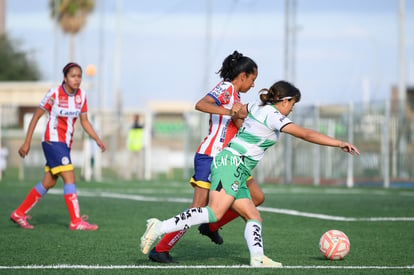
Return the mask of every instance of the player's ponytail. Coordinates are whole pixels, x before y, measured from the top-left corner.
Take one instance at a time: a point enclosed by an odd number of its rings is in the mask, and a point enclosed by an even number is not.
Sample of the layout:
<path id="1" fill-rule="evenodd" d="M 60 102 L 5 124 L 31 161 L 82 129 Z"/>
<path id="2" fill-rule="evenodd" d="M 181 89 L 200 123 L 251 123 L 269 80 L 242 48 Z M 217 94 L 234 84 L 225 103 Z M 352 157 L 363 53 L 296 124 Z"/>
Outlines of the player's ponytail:
<path id="1" fill-rule="evenodd" d="M 235 50 L 231 55 L 227 56 L 223 61 L 221 69 L 217 72 L 223 80 L 230 81 L 234 80 L 239 74 L 244 72 L 247 75 L 254 74 L 257 69 L 257 64 L 250 58 L 242 54 Z"/>
<path id="2" fill-rule="evenodd" d="M 259 91 L 259 97 L 262 103 L 261 105 L 275 104 L 275 103 L 288 99 L 288 100 L 295 99 L 297 103 L 298 101 L 299 103 L 301 97 L 301 93 L 299 89 L 297 88 L 292 84 L 286 81 L 279 81 L 275 83 L 268 89 L 264 88 Z"/>

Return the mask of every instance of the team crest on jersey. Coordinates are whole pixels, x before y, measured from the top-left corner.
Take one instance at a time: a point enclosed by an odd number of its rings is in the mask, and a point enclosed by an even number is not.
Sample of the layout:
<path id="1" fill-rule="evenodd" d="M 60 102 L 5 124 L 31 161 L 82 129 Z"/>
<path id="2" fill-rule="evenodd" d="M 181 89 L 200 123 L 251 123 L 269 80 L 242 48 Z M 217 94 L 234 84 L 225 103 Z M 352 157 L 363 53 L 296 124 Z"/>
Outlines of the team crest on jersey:
<path id="1" fill-rule="evenodd" d="M 239 186 L 239 185 L 238 181 L 234 181 L 234 182 L 231 186 L 231 187 L 234 192 L 238 192 Z"/>
<path id="2" fill-rule="evenodd" d="M 229 102 L 231 98 L 231 93 L 230 95 L 229 91 L 226 90 L 223 94 L 222 96 L 222 100 L 224 103 L 228 103 Z"/>
<path id="3" fill-rule="evenodd" d="M 82 100 L 80 95 L 76 95 L 75 98 L 75 105 L 77 109 L 81 109 L 82 105 Z"/>
<path id="4" fill-rule="evenodd" d="M 65 156 L 65 157 L 62 158 L 61 161 L 62 164 L 65 165 L 69 164 L 69 158 Z"/>

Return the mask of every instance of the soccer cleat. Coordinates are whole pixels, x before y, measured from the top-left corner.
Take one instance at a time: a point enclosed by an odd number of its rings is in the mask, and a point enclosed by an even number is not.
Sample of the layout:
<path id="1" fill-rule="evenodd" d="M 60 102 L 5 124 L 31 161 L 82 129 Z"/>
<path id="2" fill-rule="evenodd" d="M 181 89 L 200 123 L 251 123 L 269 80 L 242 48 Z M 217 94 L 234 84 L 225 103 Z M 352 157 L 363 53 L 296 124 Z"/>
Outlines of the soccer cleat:
<path id="1" fill-rule="evenodd" d="M 31 216 L 27 216 L 23 214 L 22 216 L 18 215 L 17 214 L 15 210 L 11 215 L 10 218 L 14 223 L 18 224 L 21 228 L 28 229 L 33 229 L 34 227 L 27 222 L 27 219 L 31 219 Z"/>
<path id="2" fill-rule="evenodd" d="M 157 252 L 154 247 L 150 252 L 149 255 L 149 259 L 155 262 L 164 263 L 177 263 L 171 256 L 168 251 L 164 252 Z"/>
<path id="3" fill-rule="evenodd" d="M 277 267 L 282 267 L 282 263 L 276 262 L 267 257 L 263 255 L 263 256 L 256 257 L 252 257 L 250 263 L 251 266 L 254 267 L 270 267 L 268 268 Z"/>
<path id="4" fill-rule="evenodd" d="M 156 218 L 152 218 L 152 219 L 147 220 L 147 228 L 145 232 L 141 238 L 141 250 L 143 254 L 148 254 L 149 251 L 153 244 L 161 235 L 160 229 L 162 224 L 162 222 Z"/>
<path id="5" fill-rule="evenodd" d="M 218 231 L 212 232 L 209 228 L 209 224 L 206 223 L 199 225 L 198 229 L 200 233 L 201 234 L 206 236 L 210 238 L 212 242 L 216 243 L 216 244 L 220 245 L 223 243 L 223 239 L 222 238 L 219 234 Z"/>
<path id="6" fill-rule="evenodd" d="M 70 223 L 69 228 L 71 230 L 80 230 L 93 231 L 98 229 L 98 225 L 94 224 L 91 224 L 85 221 L 89 218 L 88 217 L 87 215 L 83 215 L 78 223 Z"/>

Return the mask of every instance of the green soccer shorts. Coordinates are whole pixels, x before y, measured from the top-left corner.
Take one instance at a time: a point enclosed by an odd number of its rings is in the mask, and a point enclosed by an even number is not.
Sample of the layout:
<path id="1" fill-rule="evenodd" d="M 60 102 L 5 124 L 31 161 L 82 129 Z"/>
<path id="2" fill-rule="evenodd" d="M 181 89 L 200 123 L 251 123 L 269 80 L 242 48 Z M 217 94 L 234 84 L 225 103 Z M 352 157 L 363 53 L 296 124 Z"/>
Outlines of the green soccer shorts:
<path id="1" fill-rule="evenodd" d="M 227 194 L 233 196 L 236 200 L 238 199 L 247 198 L 251 199 L 251 195 L 248 188 L 246 184 L 247 179 L 251 177 L 251 171 L 245 167 L 242 157 L 235 155 L 231 152 L 227 150 L 223 150 L 218 154 L 215 157 L 211 165 L 211 185 L 210 190 L 214 190 L 219 191 L 223 188 Z"/>

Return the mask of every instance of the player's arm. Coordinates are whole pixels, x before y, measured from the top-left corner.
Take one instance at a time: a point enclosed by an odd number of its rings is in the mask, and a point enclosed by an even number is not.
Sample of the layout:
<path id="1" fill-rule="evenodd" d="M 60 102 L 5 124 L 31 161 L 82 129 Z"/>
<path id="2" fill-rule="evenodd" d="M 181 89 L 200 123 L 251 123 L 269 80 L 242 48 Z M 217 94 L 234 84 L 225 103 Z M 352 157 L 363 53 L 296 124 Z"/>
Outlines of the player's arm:
<path id="1" fill-rule="evenodd" d="M 287 133 L 291 135 L 309 142 L 321 145 L 327 146 L 338 147 L 342 149 L 342 150 L 351 154 L 355 153 L 359 155 L 360 154 L 356 147 L 351 144 L 331 137 L 314 130 L 301 127 L 293 123 L 290 123 L 282 128 L 282 132 Z"/>
<path id="2" fill-rule="evenodd" d="M 101 140 L 94 129 L 88 118 L 87 113 L 82 113 L 80 116 L 80 121 L 82 126 L 85 131 L 91 138 L 95 140 L 96 144 L 100 147 L 101 151 L 104 152 L 106 148 L 105 145 Z"/>
<path id="3" fill-rule="evenodd" d="M 23 158 L 29 153 L 32 137 L 37 124 L 40 118 L 44 113 L 46 111 L 39 107 L 38 107 L 33 115 L 29 125 L 28 128 L 25 140 L 21 147 L 20 147 L 18 151 L 19 155 Z"/>
<path id="4" fill-rule="evenodd" d="M 232 115 L 234 114 L 233 107 L 232 109 L 228 109 L 224 108 L 221 106 L 217 105 L 216 101 L 211 96 L 207 95 L 206 95 L 197 102 L 195 106 L 195 109 L 199 111 L 211 114 L 226 115 Z"/>

